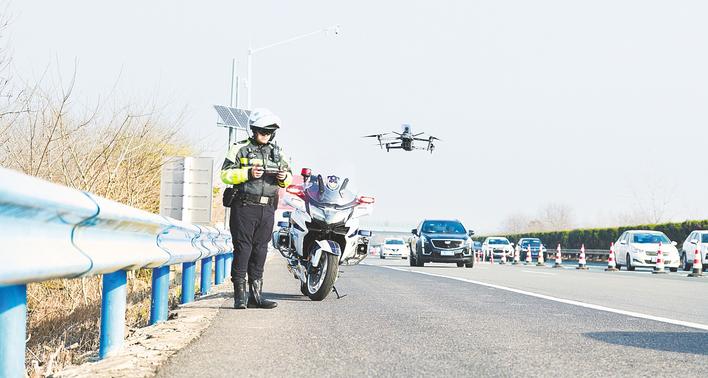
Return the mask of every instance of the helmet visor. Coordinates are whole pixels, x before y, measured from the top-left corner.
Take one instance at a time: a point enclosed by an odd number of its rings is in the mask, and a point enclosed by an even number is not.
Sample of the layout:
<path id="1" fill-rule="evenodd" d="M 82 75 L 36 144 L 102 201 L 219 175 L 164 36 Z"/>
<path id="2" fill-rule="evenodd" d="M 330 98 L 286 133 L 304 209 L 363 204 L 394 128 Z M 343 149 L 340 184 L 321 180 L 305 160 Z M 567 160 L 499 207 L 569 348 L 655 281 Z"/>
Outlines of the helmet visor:
<path id="1" fill-rule="evenodd" d="M 271 135 L 275 132 L 275 128 L 268 128 L 252 127 L 253 132 L 256 133 L 263 135 Z"/>

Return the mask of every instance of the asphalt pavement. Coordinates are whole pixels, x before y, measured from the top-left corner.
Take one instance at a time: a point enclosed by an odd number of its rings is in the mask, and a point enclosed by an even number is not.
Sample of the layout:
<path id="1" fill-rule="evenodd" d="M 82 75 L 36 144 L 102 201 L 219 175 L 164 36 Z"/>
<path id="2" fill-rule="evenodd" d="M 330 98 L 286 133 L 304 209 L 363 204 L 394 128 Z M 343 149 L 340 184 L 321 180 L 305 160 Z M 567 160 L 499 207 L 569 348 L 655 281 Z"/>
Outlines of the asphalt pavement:
<path id="1" fill-rule="evenodd" d="M 338 299 L 332 294 L 322 302 L 313 302 L 300 294 L 298 284 L 287 271 L 282 257 L 267 262 L 264 291 L 280 303 L 276 310 L 233 310 L 229 298 L 203 336 L 175 355 L 157 374 L 163 377 L 294 376 L 702 376 L 708 373 L 708 308 L 705 303 L 708 279 L 691 280 L 675 275 L 628 274 L 539 267 L 478 265 L 471 269 L 442 264 L 429 264 L 421 268 L 411 268 L 406 261 L 368 258 L 360 266 L 344 267 L 336 286 L 345 297 Z M 681 320 L 693 326 L 680 325 Z"/>

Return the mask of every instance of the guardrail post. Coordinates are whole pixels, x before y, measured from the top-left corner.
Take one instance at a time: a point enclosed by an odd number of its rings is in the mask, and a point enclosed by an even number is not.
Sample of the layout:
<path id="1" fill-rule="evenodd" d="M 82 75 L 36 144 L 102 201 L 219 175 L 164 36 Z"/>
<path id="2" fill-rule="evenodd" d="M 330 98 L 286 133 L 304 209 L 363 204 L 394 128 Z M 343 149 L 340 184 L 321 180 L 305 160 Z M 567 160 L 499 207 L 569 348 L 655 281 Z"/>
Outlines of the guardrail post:
<path id="1" fill-rule="evenodd" d="M 150 326 L 163 321 L 166 321 L 168 316 L 169 279 L 170 265 L 152 269 L 152 291 L 150 315 Z"/>
<path id="2" fill-rule="evenodd" d="M 194 302 L 195 275 L 195 262 L 186 262 L 182 264 L 182 287 L 181 302 L 182 304 Z"/>
<path id="3" fill-rule="evenodd" d="M 126 271 L 121 270 L 113 273 L 102 275 L 102 296 L 101 319 L 99 358 L 102 359 L 119 350 L 122 346 L 124 338 L 126 303 L 126 297 L 127 293 L 126 284 L 127 280 Z"/>
<path id="4" fill-rule="evenodd" d="M 225 278 L 230 278 L 231 276 L 231 268 L 233 260 L 233 253 L 229 253 L 226 255 L 225 264 L 225 270 L 224 275 L 225 273 Z"/>
<path id="5" fill-rule="evenodd" d="M 201 295 L 205 295 L 209 292 L 211 285 L 212 261 L 212 257 L 208 257 L 201 260 L 201 292 L 200 290 Z"/>
<path id="6" fill-rule="evenodd" d="M 224 256 L 222 255 L 218 255 L 214 258 L 216 259 L 215 266 L 215 284 L 218 285 L 222 283 L 223 282 L 224 270 Z"/>
<path id="7" fill-rule="evenodd" d="M 0 376 L 7 377 L 25 377 L 25 367 L 24 363 L 25 359 L 26 316 L 27 314 L 26 285 L 14 285 L 10 286 L 0 286 Z"/>

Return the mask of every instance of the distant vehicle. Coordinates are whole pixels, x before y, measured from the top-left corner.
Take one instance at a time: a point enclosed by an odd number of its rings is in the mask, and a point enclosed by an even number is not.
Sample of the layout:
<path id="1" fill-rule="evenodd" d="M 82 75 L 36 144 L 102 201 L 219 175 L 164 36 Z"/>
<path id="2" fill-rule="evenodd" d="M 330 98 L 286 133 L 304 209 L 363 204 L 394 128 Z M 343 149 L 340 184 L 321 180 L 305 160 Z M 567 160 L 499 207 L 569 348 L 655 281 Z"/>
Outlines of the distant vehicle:
<path id="1" fill-rule="evenodd" d="M 478 241 L 473 241 L 473 251 L 476 252 L 482 252 L 482 242 Z"/>
<path id="2" fill-rule="evenodd" d="M 406 245 L 402 238 L 386 238 L 381 248 L 379 258 L 383 259 L 391 257 L 399 257 L 403 259 L 407 259 L 409 254 L 407 243 Z"/>
<path id="3" fill-rule="evenodd" d="M 698 247 L 702 265 L 702 270 L 704 271 L 708 270 L 708 230 L 696 230 L 689 235 L 683 243 L 680 258 L 680 264 L 683 270 L 686 271 L 692 270 L 695 256 L 695 252 Z"/>
<path id="4" fill-rule="evenodd" d="M 520 249 L 520 260 L 524 261 L 526 259 L 526 255 L 530 247 L 531 255 L 532 259 L 537 259 L 540 250 L 543 254 L 545 260 L 547 257 L 547 251 L 546 247 L 542 244 L 541 240 L 537 238 L 522 238 L 518 240 L 518 245 Z"/>
<path id="5" fill-rule="evenodd" d="M 513 257 L 513 244 L 505 237 L 498 237 L 487 237 L 482 244 L 482 248 L 485 255 L 489 257 L 493 254 L 494 258 L 497 259 L 501 258 L 502 255 L 506 254 L 508 258 Z"/>
<path id="6" fill-rule="evenodd" d="M 621 266 L 625 266 L 627 270 L 632 271 L 639 267 L 654 268 L 656 265 L 657 253 L 660 241 L 662 245 L 662 254 L 665 268 L 668 268 L 672 272 L 677 272 L 680 260 L 677 248 L 674 246 L 678 243 L 672 241 L 663 233 L 659 231 L 643 230 L 630 230 L 624 232 L 618 239 L 615 245 L 616 263 L 618 270 Z"/>
<path id="7" fill-rule="evenodd" d="M 411 249 L 409 262 L 411 266 L 416 266 L 420 267 L 429 262 L 456 263 L 458 267 L 464 266 L 471 269 L 474 265 L 474 257 L 472 253 L 472 247 L 473 245 L 471 237 L 474 233 L 472 230 L 466 230 L 462 223 L 457 220 L 422 220 L 417 228 L 411 231 L 413 235 L 409 240 Z"/>

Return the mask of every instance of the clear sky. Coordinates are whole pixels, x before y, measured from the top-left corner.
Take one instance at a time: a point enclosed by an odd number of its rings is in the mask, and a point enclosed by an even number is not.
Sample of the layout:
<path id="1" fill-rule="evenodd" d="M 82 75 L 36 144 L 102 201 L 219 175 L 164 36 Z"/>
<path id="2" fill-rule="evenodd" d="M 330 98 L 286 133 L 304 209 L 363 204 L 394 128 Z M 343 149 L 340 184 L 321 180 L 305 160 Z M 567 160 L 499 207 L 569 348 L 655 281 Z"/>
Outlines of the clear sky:
<path id="1" fill-rule="evenodd" d="M 222 159 L 226 149 L 226 131 L 217 128 L 212 104 L 229 104 L 231 59 L 237 58 L 239 74 L 244 78 L 249 37 L 255 48 L 335 24 L 341 25 L 341 36 L 318 35 L 259 52 L 253 58 L 253 105 L 269 107 L 284 120 L 277 139 L 292 156 L 296 166 L 350 175 L 361 191 L 376 196 L 377 206 L 371 221 L 412 226 L 424 217 L 454 217 L 463 220 L 467 227 L 484 232 L 497 230 L 508 215 L 520 213 L 532 216 L 549 203 L 569 206 L 577 225 L 616 224 L 621 217 L 653 202 L 668 203 L 666 219 L 708 218 L 708 176 L 705 172 L 708 134 L 708 6 L 705 1 L 596 0 L 579 2 L 563 0 L 455 1 L 50 1 L 16 0 L 11 3 L 9 37 L 16 73 L 31 81 L 51 66 L 50 75 L 71 73 L 75 59 L 78 63 L 77 93 L 88 101 L 108 92 L 119 77 L 119 97 L 139 101 L 156 98 L 174 111 L 187 108 L 186 130 L 206 154 Z M 415 132 L 425 131 L 443 139 L 433 155 L 423 152 L 383 152 L 360 135 L 400 129 L 400 123 L 411 123 Z"/>

